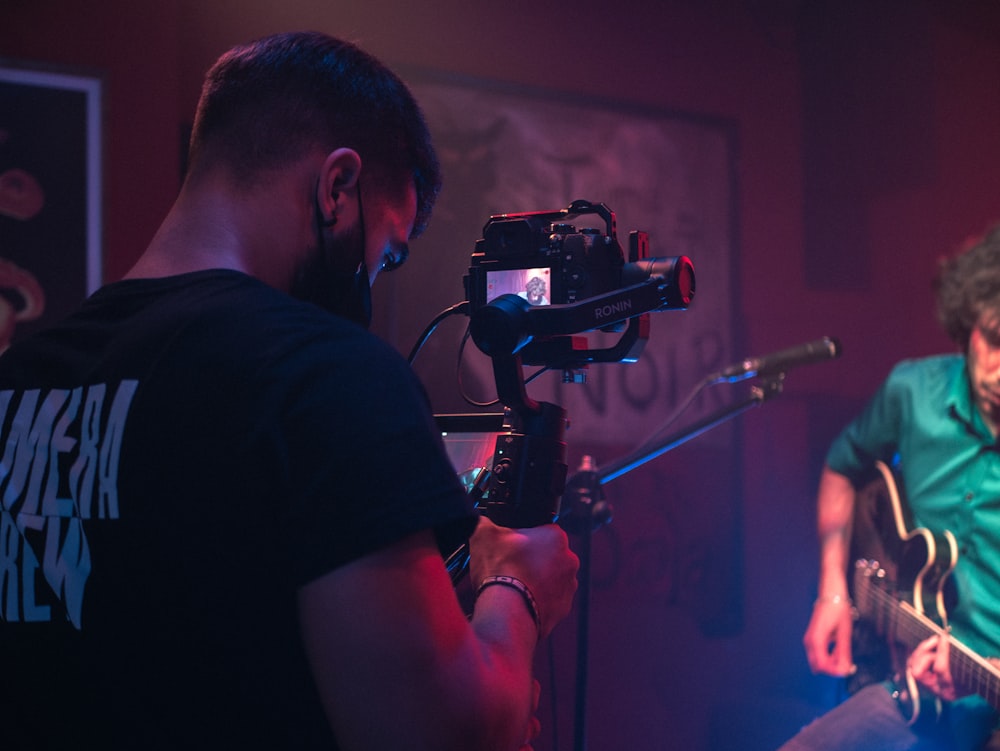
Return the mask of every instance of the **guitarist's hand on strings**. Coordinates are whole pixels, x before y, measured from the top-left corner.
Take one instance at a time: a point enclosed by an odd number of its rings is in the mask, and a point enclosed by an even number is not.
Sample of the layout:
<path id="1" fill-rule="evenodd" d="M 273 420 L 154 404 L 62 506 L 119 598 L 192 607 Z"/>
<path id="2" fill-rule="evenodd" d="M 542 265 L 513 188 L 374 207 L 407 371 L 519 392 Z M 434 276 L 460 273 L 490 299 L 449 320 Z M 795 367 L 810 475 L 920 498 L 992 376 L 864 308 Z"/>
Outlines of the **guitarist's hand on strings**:
<path id="1" fill-rule="evenodd" d="M 820 480 L 817 526 L 821 547 L 818 594 L 803 641 L 810 668 L 815 672 L 838 676 L 850 675 L 854 670 L 851 648 L 853 613 L 846 577 L 855 492 L 851 481 L 843 475 L 825 466 Z"/>
<path id="2" fill-rule="evenodd" d="M 851 649 L 851 638 L 853 623 L 853 615 L 850 599 L 845 596 L 821 596 L 815 602 L 810 621 L 803 639 L 806 654 L 810 667 L 813 672 L 845 677 L 854 671 Z"/>

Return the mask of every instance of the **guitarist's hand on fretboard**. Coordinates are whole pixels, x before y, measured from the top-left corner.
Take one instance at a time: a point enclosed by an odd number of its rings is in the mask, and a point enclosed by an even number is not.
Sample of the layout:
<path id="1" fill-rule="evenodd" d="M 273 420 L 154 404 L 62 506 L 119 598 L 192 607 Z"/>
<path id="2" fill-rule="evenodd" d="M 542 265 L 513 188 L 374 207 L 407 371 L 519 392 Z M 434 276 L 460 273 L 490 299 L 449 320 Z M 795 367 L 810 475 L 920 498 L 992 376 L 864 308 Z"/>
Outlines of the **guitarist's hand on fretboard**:
<path id="1" fill-rule="evenodd" d="M 906 661 L 906 669 L 918 683 L 939 698 L 948 701 L 954 701 L 959 695 L 951 675 L 949 643 L 946 634 L 940 634 L 929 638 L 919 643 Z"/>
<path id="2" fill-rule="evenodd" d="M 921 641 L 911 654 L 906 663 L 907 670 L 919 684 L 941 699 L 948 701 L 953 701 L 958 698 L 976 692 L 974 687 L 957 686 L 951 673 L 950 643 L 946 632 Z M 990 657 L 987 661 L 994 666 L 1000 667 L 1000 659 Z"/>

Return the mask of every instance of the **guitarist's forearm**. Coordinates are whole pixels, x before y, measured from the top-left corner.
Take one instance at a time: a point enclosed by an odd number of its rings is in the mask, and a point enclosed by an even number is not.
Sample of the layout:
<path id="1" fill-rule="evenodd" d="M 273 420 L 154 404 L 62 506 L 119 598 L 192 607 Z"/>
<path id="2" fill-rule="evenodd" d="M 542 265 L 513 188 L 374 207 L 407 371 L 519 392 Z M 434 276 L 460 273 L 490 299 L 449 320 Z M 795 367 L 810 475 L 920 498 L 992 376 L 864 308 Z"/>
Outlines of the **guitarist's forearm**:
<path id="1" fill-rule="evenodd" d="M 820 546 L 820 563 L 819 596 L 828 598 L 847 595 L 847 571 L 849 564 L 850 538 L 854 511 L 855 491 L 851 482 L 842 475 L 824 466 L 819 485 L 817 528 Z"/>

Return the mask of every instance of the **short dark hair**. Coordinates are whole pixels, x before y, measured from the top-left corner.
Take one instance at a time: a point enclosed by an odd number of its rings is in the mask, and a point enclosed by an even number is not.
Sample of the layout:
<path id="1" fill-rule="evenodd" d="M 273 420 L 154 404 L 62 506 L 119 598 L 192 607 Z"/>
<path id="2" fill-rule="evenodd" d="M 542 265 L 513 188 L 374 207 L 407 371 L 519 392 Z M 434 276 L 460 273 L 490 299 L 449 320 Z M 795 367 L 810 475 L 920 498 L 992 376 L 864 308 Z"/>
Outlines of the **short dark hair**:
<path id="1" fill-rule="evenodd" d="M 978 322 L 984 315 L 995 319 L 991 325 L 1000 325 L 1000 224 L 985 234 L 983 238 L 963 252 L 942 261 L 935 285 L 938 319 L 951 339 L 967 350 L 972 331 Z"/>
<path id="2" fill-rule="evenodd" d="M 267 172 L 304 156 L 312 148 L 352 147 L 361 157 L 365 174 L 374 174 L 379 185 L 398 197 L 412 178 L 417 190 L 417 218 L 414 235 L 425 227 L 441 184 L 439 165 L 421 109 L 402 80 L 375 58 L 353 44 L 315 31 L 272 35 L 234 48 L 221 56 L 206 75 L 193 126 L 189 155 L 189 176 L 195 178 L 209 170 L 222 167 L 240 186 L 254 186 Z"/>

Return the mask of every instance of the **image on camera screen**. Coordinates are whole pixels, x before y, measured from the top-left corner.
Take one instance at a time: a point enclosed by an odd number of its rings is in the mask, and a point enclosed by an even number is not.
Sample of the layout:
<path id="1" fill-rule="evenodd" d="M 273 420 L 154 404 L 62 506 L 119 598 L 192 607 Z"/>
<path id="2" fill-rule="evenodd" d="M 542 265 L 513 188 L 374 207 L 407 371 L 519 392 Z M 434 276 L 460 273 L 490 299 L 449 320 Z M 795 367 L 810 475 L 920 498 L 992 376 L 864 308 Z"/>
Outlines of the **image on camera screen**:
<path id="1" fill-rule="evenodd" d="M 550 286 L 551 268 L 547 267 L 535 268 L 492 271 L 487 274 L 487 282 L 486 301 L 489 302 L 502 294 L 516 294 L 527 301 L 532 305 L 550 305 Z"/>

